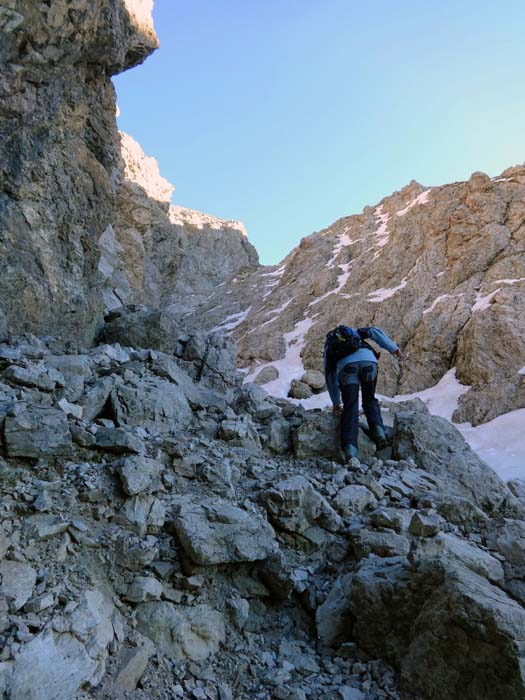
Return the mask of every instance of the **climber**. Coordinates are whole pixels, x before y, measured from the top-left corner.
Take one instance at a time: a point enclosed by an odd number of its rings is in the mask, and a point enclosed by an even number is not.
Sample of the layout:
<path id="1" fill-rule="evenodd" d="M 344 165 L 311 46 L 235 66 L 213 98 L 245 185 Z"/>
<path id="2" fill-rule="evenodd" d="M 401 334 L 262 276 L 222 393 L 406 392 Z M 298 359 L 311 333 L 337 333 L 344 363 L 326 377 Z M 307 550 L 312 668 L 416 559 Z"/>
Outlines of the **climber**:
<path id="1" fill-rule="evenodd" d="M 347 326 L 339 326 L 327 334 L 324 349 L 324 367 L 326 384 L 333 404 L 334 412 L 342 409 L 341 428 L 341 441 L 343 453 L 346 461 L 358 455 L 358 411 L 359 386 L 361 386 L 363 407 L 367 420 L 371 437 L 379 449 L 385 448 L 387 441 L 379 405 L 375 395 L 378 370 L 378 361 L 380 354 L 365 340 L 370 339 L 402 361 L 405 357 L 399 348 L 381 329 L 374 327 L 359 328 L 355 330 Z"/>

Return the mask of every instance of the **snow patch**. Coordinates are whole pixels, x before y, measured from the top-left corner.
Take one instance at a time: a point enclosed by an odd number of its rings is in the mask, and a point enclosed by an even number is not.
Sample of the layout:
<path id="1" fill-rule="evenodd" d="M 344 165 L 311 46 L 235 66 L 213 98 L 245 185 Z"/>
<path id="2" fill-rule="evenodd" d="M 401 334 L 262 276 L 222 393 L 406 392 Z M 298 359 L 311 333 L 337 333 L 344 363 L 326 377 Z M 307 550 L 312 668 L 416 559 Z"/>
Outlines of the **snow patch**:
<path id="1" fill-rule="evenodd" d="M 270 272 L 261 274 L 262 277 L 281 277 L 284 273 L 286 265 L 281 265 L 277 270 Z"/>
<path id="2" fill-rule="evenodd" d="M 423 311 L 423 316 L 433 311 L 435 307 L 443 301 L 448 298 L 452 298 L 464 296 L 463 292 L 456 294 L 444 294 L 439 296 L 432 302 L 431 306 L 427 308 Z"/>
<path id="3" fill-rule="evenodd" d="M 436 385 L 427 389 L 409 394 L 403 394 L 397 395 L 391 398 L 379 395 L 377 396 L 384 401 L 397 403 L 417 398 L 421 399 L 427 406 L 431 414 L 440 416 L 450 421 L 454 412 L 458 406 L 460 396 L 468 391 L 470 387 L 461 384 L 456 377 L 456 368 L 451 368 Z"/>
<path id="4" fill-rule="evenodd" d="M 490 305 L 492 298 L 501 290 L 498 287 L 497 289 L 485 295 L 480 292 L 476 293 L 476 300 L 472 307 L 471 306 L 471 311 L 474 313 L 488 309 Z"/>
<path id="5" fill-rule="evenodd" d="M 414 207 L 417 205 L 423 205 L 428 203 L 429 197 L 432 189 L 427 189 L 410 202 L 405 208 L 399 211 L 395 214 L 398 218 L 403 216 Z"/>
<path id="6" fill-rule="evenodd" d="M 309 308 L 317 304 L 329 296 L 339 293 L 345 285 L 350 275 L 351 261 L 337 266 L 342 270 L 342 273 L 338 275 L 337 284 L 336 288 L 327 292 L 313 301 L 309 303 Z"/>
<path id="7" fill-rule="evenodd" d="M 383 207 L 381 204 L 376 210 L 376 215 L 379 219 L 379 225 L 376 231 L 377 246 L 381 248 L 385 246 L 388 241 L 389 237 L 388 224 L 390 217 L 390 215 L 386 213 L 383 213 Z"/>
<path id="8" fill-rule="evenodd" d="M 496 280 L 491 283 L 495 284 L 505 284 L 512 285 L 525 281 L 525 277 L 521 277 L 523 278 L 502 279 Z"/>
<path id="9" fill-rule="evenodd" d="M 331 258 L 328 262 L 326 266 L 328 268 L 333 268 L 335 261 L 343 248 L 347 246 L 352 244 L 353 242 L 349 237 L 347 233 L 347 227 L 337 238 L 338 241 L 333 249 L 333 253 Z"/>
<path id="10" fill-rule="evenodd" d="M 525 375 L 525 366 L 521 368 L 518 372 L 519 375 Z"/>
<path id="11" fill-rule="evenodd" d="M 474 427 L 467 423 L 455 426 L 460 430 L 472 449 L 505 481 L 515 478 L 525 479 L 525 432 L 522 428 L 525 424 L 525 409 L 519 409 L 499 416 L 489 422 Z"/>
<path id="12" fill-rule="evenodd" d="M 402 289 L 406 287 L 407 283 L 407 278 L 405 277 L 400 284 L 395 287 L 384 289 L 385 288 L 378 289 L 368 294 L 368 301 L 375 303 L 383 301 L 391 297 L 395 294 Z"/>
<path id="13" fill-rule="evenodd" d="M 221 324 L 211 329 L 210 333 L 224 331 L 228 331 L 232 330 L 241 324 L 247 317 L 251 310 L 252 306 L 243 311 L 231 315 L 225 318 Z"/>
<path id="14" fill-rule="evenodd" d="M 301 352 L 305 343 L 305 337 L 314 322 L 313 319 L 307 317 L 296 324 L 293 330 L 283 335 L 286 345 L 285 355 L 282 359 L 257 365 L 245 378 L 245 382 L 251 382 L 262 368 L 271 365 L 277 369 L 279 373 L 278 378 L 265 384 L 264 388 L 270 395 L 281 398 L 286 398 L 290 388 L 290 384 L 293 379 L 299 379 L 305 372 L 301 357 Z"/>
<path id="15" fill-rule="evenodd" d="M 267 325 L 274 322 L 279 316 L 288 306 L 291 303 L 292 299 L 290 299 L 285 302 L 279 307 L 272 310 L 266 313 L 265 316 L 272 315 L 272 318 L 271 318 L 255 328 L 248 332 L 253 333 L 254 331 Z"/>

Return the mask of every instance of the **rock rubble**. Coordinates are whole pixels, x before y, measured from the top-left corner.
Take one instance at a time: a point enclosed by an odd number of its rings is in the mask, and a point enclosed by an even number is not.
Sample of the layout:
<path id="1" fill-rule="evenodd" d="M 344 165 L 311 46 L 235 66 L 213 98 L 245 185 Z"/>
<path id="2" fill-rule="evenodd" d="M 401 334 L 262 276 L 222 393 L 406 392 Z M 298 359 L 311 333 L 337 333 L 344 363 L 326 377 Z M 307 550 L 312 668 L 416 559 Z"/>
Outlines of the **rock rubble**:
<path id="1" fill-rule="evenodd" d="M 452 437 L 417 401 L 398 407 L 392 447 L 379 453 L 363 434 L 359 459 L 344 465 L 336 446 L 337 417 L 330 412 L 308 411 L 283 399 L 274 399 L 255 385 L 239 385 L 232 340 L 207 338 L 191 344 L 186 331 L 173 332 L 173 352 L 104 343 L 77 353 L 61 350 L 57 341 L 28 336 L 0 346 L 2 437 L 0 539 L 0 688 L 6 697 L 114 699 L 177 698 L 339 699 L 430 698 L 484 697 L 521 698 L 523 694 L 521 641 L 525 620 L 521 542 L 525 526 L 524 506 L 517 484 L 510 490 L 472 453 L 455 431 Z M 40 376 L 62 373 L 53 387 L 25 381 L 37 356 Z M 152 385 L 171 399 L 153 410 Z M 59 405 L 65 397 L 86 410 L 64 412 Z M 275 423 L 286 437 L 276 451 Z M 34 415 L 53 416 L 53 420 L 34 421 Z M 222 351 L 209 354 L 210 342 Z"/>

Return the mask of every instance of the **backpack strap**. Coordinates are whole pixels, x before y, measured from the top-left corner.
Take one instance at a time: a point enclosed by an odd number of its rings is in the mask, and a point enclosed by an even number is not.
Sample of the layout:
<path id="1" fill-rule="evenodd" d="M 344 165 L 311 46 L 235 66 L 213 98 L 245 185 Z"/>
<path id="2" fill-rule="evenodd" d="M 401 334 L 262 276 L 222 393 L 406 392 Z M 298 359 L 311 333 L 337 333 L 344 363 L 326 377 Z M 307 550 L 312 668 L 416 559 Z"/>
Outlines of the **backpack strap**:
<path id="1" fill-rule="evenodd" d="M 373 352 L 377 360 L 379 360 L 381 355 L 375 348 L 365 341 L 365 337 L 367 339 L 371 338 L 370 327 L 357 328 L 357 332 L 361 338 L 363 346 L 367 348 Z"/>

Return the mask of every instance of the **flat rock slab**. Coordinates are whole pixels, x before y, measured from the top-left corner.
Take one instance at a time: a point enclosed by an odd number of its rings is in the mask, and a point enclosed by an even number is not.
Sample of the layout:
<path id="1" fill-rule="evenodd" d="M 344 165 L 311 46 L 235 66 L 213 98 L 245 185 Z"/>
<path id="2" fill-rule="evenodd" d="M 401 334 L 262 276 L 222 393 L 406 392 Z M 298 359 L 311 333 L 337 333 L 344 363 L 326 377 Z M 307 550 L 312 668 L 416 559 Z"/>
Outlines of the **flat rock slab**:
<path id="1" fill-rule="evenodd" d="M 162 652 L 175 660 L 189 659 L 195 661 L 203 660 L 216 653 L 225 639 L 225 626 L 222 614 L 207 605 L 199 605 L 189 608 L 182 608 L 168 602 L 152 602 L 140 605 L 137 610 L 137 627 L 140 632 L 150 638 Z"/>
<path id="2" fill-rule="evenodd" d="M 25 563 L 7 560 L 0 561 L 0 597 L 4 596 L 9 599 L 16 610 L 22 608 L 32 595 L 33 588 L 36 582 L 36 572 L 30 565 Z"/>
<path id="3" fill-rule="evenodd" d="M 84 592 L 79 605 L 69 620 L 69 629 L 59 635 L 49 627 L 27 644 L 22 646 L 20 653 L 15 656 L 11 677 L 7 679 L 8 697 L 29 700 L 70 700 L 76 697 L 80 688 L 97 684 L 103 672 L 108 646 L 113 639 L 113 627 L 111 619 L 113 610 L 112 604 L 97 589 Z"/>
<path id="4" fill-rule="evenodd" d="M 194 562 L 201 565 L 209 565 L 233 562 L 253 561 L 265 559 L 276 549 L 275 533 L 267 521 L 260 515 L 248 512 L 225 500 L 193 497 L 183 497 L 176 501 L 174 527 L 184 549 Z"/>
<path id="5" fill-rule="evenodd" d="M 8 455 L 12 457 L 20 457 L 37 458 L 49 456 L 71 456 L 73 448 L 71 435 L 66 417 L 62 411 L 48 407 L 36 405 L 19 405 L 14 408 L 13 415 L 7 415 L 5 422 L 5 439 Z"/>

